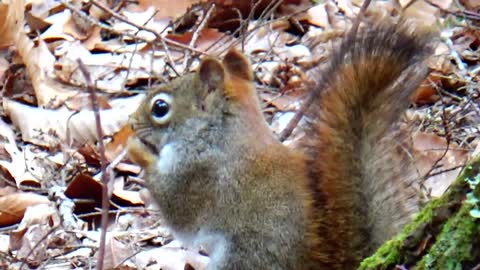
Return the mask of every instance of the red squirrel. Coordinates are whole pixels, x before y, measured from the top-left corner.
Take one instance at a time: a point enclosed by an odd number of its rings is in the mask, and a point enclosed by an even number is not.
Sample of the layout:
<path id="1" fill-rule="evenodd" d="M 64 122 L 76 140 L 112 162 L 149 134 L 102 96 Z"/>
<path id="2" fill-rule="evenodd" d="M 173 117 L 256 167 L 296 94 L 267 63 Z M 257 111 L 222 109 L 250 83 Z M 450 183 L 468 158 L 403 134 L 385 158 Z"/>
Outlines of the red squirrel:
<path id="1" fill-rule="evenodd" d="M 131 158 L 145 169 L 148 187 L 159 206 L 166 225 L 171 229 L 174 236 L 193 248 L 203 247 L 211 258 L 206 269 L 354 269 L 364 257 L 400 230 L 420 208 L 423 203 L 414 180 L 414 170 L 403 147 L 404 139 L 398 131 L 398 118 L 409 105 L 409 97 L 429 73 L 424 60 L 431 54 L 430 34 L 413 29 L 407 22 L 393 23 L 382 22 L 363 27 L 334 50 L 328 66 L 317 75 L 312 107 L 307 110 L 308 128 L 301 147 L 292 149 L 279 142 L 264 119 L 255 89 L 252 69 L 247 57 L 235 50 L 230 50 L 221 61 L 210 57 L 203 59 L 197 71 L 180 77 L 149 92 L 130 121 L 135 134 L 127 146 Z"/>

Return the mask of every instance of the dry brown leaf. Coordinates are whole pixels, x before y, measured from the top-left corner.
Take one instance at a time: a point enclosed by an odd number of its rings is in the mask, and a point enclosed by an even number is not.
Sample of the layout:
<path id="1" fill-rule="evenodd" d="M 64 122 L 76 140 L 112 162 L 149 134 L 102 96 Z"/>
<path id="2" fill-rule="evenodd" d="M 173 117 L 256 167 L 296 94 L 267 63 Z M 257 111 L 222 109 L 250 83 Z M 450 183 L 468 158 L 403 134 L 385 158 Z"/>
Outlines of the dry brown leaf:
<path id="1" fill-rule="evenodd" d="M 10 64 L 4 57 L 0 57 L 0 78 L 3 78 L 5 73 L 8 69 Z"/>
<path id="2" fill-rule="evenodd" d="M 77 113 L 62 108 L 55 110 L 50 110 L 32 107 L 10 100 L 4 99 L 4 108 L 7 115 L 9 115 L 14 125 L 21 131 L 23 140 L 39 145 L 51 147 L 57 145 L 59 139 L 70 143 L 77 142 L 83 144 L 87 142 L 96 142 L 97 138 L 96 126 L 94 118 L 93 111 L 87 110 L 83 110 Z M 124 98 L 109 102 L 113 109 L 100 111 L 102 123 L 102 128 L 105 136 L 111 136 L 127 123 L 129 115 L 135 111 L 143 95 L 138 95 L 128 98 Z"/>
<path id="3" fill-rule="evenodd" d="M 110 19 L 111 15 L 95 5 L 91 5 L 89 9 L 89 16 L 90 16 L 98 20 L 99 21 L 106 21 L 109 17 Z M 96 1 L 104 6 L 109 6 L 109 3 L 105 0 L 98 0 Z M 122 3 L 119 4 L 122 5 Z"/>
<path id="4" fill-rule="evenodd" d="M 25 19 L 28 25 L 31 29 L 33 31 L 40 32 L 50 26 L 50 24 L 49 24 L 43 20 L 38 18 L 34 16 L 29 12 L 26 12 L 25 17 Z"/>
<path id="5" fill-rule="evenodd" d="M 151 6 L 142 12 L 135 12 L 123 11 L 122 13 L 127 21 L 130 21 L 143 26 L 147 28 L 147 29 L 151 29 L 157 32 L 161 32 L 162 30 L 169 26 L 169 21 L 165 20 L 154 20 L 150 19 L 156 14 L 155 8 Z M 151 31 L 139 30 L 134 26 L 130 23 L 119 21 L 112 25 L 113 29 L 120 32 L 128 32 L 136 36 L 149 41 L 153 41 L 156 37 Z"/>
<path id="6" fill-rule="evenodd" d="M 430 2 L 438 6 L 443 9 L 448 9 L 451 5 L 453 1 L 451 0 L 430 0 Z M 403 7 L 407 6 L 408 5 L 414 1 L 417 2 L 423 2 L 425 1 L 409 0 L 399 0 L 399 4 Z M 472 1 L 474 2 L 479 0 L 470 0 L 471 3 Z M 414 5 L 413 3 L 412 5 Z"/>
<path id="7" fill-rule="evenodd" d="M 424 184 L 427 188 L 431 189 L 431 195 L 437 197 L 441 195 L 456 178 L 461 168 L 453 170 L 449 170 L 457 166 L 461 166 L 465 164 L 468 158 L 468 151 L 460 148 L 456 144 L 451 143 L 444 157 L 437 165 L 439 168 L 432 171 L 432 173 L 448 170 L 427 179 Z M 414 134 L 412 138 L 413 142 L 413 153 L 415 157 L 415 163 L 421 177 L 430 171 L 432 167 L 439 158 L 441 158 L 447 148 L 447 143 L 445 138 L 429 133 L 418 132 Z"/>
<path id="8" fill-rule="evenodd" d="M 54 69 L 55 57 L 50 52 L 46 44 L 40 39 L 36 45 L 25 33 L 20 33 L 16 42 L 16 46 L 21 57 L 26 67 L 32 82 L 37 100 L 39 106 L 47 108 L 54 108 L 59 106 L 68 98 L 77 93 L 77 91 L 63 84 L 61 84 L 54 79 Z"/>
<path id="9" fill-rule="evenodd" d="M 105 42 L 103 40 L 102 42 L 101 32 L 101 28 L 97 26 L 93 26 L 92 32 L 91 33 L 88 37 L 83 43 L 84 47 L 90 51 L 96 48 L 101 49 L 101 48 Z M 116 51 L 113 49 L 109 49 L 111 50 L 106 50 L 109 51 Z M 116 46 L 119 47 L 121 46 Z"/>
<path id="10" fill-rule="evenodd" d="M 328 20 L 328 17 L 327 12 L 325 8 L 325 4 L 318 4 L 307 11 L 308 18 L 308 22 L 319 27 L 326 29 L 330 28 L 330 24 Z"/>
<path id="11" fill-rule="evenodd" d="M 266 52 L 270 51 L 275 44 L 284 44 L 288 43 L 292 40 L 292 36 L 285 32 L 277 32 L 273 31 L 268 27 L 259 27 L 254 33 L 247 41 L 244 47 L 244 51 L 247 55 L 256 53 L 261 52 Z M 225 44 L 230 44 L 226 42 L 219 43 L 219 47 L 225 48 Z M 254 24 L 252 27 L 256 27 Z"/>
<path id="12" fill-rule="evenodd" d="M 85 40 L 90 36 L 93 31 L 93 27 L 83 27 L 85 28 L 89 28 L 86 30 L 82 29 L 82 27 L 79 27 L 77 23 L 74 19 L 74 17 L 70 16 L 69 20 L 66 21 L 64 25 L 63 32 L 73 37 L 77 40 L 81 41 Z"/>
<path id="13" fill-rule="evenodd" d="M 101 200 L 102 184 L 89 175 L 85 174 L 78 174 L 68 186 L 65 192 L 66 196 L 72 199 L 80 199 L 91 198 L 98 202 L 102 201 Z"/>
<path id="14" fill-rule="evenodd" d="M 209 258 L 201 255 L 197 252 L 183 249 L 177 241 L 173 241 L 168 244 L 159 248 L 147 250 L 139 253 L 135 256 L 135 260 L 138 266 L 143 269 L 147 267 L 154 267 L 154 269 L 175 270 L 181 270 L 185 269 L 185 265 L 187 262 L 197 270 L 205 269 L 207 264 L 208 264 Z M 152 262 L 156 262 L 153 265 Z"/>
<path id="15" fill-rule="evenodd" d="M 288 95 L 275 95 L 268 93 L 261 93 L 260 95 L 262 99 L 265 102 L 274 106 L 279 110 L 284 112 L 289 111 L 293 111 L 298 110 L 300 104 L 299 101 L 300 98 L 298 96 Z"/>
<path id="16" fill-rule="evenodd" d="M 155 18 L 159 19 L 168 18 L 173 19 L 180 16 L 184 14 L 188 7 L 190 7 L 192 4 L 200 2 L 199 0 L 178 0 L 174 1 L 164 0 L 138 0 L 139 6 L 130 6 L 131 11 L 144 11 L 148 9 L 153 6 L 158 13 L 156 13 Z"/>
<path id="17" fill-rule="evenodd" d="M 351 0 L 336 0 L 338 6 L 340 10 L 344 12 L 346 16 L 350 18 L 354 18 L 356 15 L 354 14 L 357 14 L 358 8 L 353 5 Z"/>
<path id="18" fill-rule="evenodd" d="M 10 252 L 9 245 L 10 240 L 10 236 L 5 234 L 0 234 L 0 252 L 6 254 Z M 8 266 L 1 262 L 0 263 L 0 268 L 5 269 L 9 269 L 6 267 Z M 4 267 L 6 268 L 1 268 Z"/>
<path id="19" fill-rule="evenodd" d="M 75 210 L 76 213 L 84 213 L 92 211 L 94 206 L 99 206 L 102 199 L 102 183 L 91 176 L 86 174 L 78 174 L 68 186 L 65 192 L 66 196 L 72 199 L 92 199 L 92 204 L 90 205 L 84 203 L 78 204 Z M 123 190 L 123 183 L 121 183 L 112 191 L 112 200 L 116 201 L 118 204 L 132 206 L 144 205 L 144 202 L 137 191 L 129 191 Z"/>
<path id="20" fill-rule="evenodd" d="M 15 135 L 12 129 L 11 125 L 10 125 L 6 123 L 2 120 L 0 118 L 0 137 L 2 142 L 14 145 L 16 144 L 15 139 Z"/>
<path id="21" fill-rule="evenodd" d="M 473 10 L 477 10 L 480 6 L 480 0 L 464 0 L 460 2 L 467 8 L 465 9 Z M 441 0 L 434 0 L 433 2 L 437 3 L 438 2 L 443 1 Z"/>
<path id="22" fill-rule="evenodd" d="M 125 178 L 123 177 L 118 177 L 113 180 L 112 188 L 113 190 L 112 194 L 114 199 L 119 199 L 125 202 L 125 203 L 120 203 L 118 204 L 123 205 L 126 203 L 128 204 L 135 205 L 144 205 L 144 202 L 141 197 L 139 192 L 138 191 L 134 191 L 124 190 L 125 182 Z"/>
<path id="23" fill-rule="evenodd" d="M 30 13 L 34 16 L 39 18 L 43 18 L 47 17 L 52 9 L 62 4 L 55 0 L 26 0 L 26 5 L 31 5 Z"/>
<path id="24" fill-rule="evenodd" d="M 21 221 L 27 208 L 30 206 L 41 204 L 48 204 L 49 202 L 48 198 L 34 193 L 13 193 L 0 197 L 0 226 L 7 226 L 15 224 Z"/>
<path id="25" fill-rule="evenodd" d="M 27 166 L 30 166 L 30 162 L 32 154 L 29 150 L 25 149 L 22 151 L 17 148 L 16 144 L 6 143 L 4 144 L 0 144 L 0 146 L 9 156 L 9 160 L 0 160 L 0 169 L 5 177 L 12 181 L 14 181 L 19 188 L 22 185 L 27 186 L 40 187 L 41 185 L 38 179 L 30 172 L 32 168 L 27 169 Z"/>
<path id="26" fill-rule="evenodd" d="M 430 2 L 434 4 L 439 6 L 441 8 L 445 10 L 449 9 L 453 2 L 453 0 L 430 0 Z M 467 2 L 469 2 L 477 6 L 479 6 L 480 5 L 480 1 L 476 0 L 471 0 Z"/>
<path id="27" fill-rule="evenodd" d="M 0 14 L 4 14 L 0 18 L 0 37 L 1 35 L 0 44 L 0 48 L 8 46 L 13 44 L 17 38 L 18 33 L 23 25 L 24 17 L 24 0 L 12 0 L 8 5 L 8 1 L 0 3 Z"/>
<path id="28" fill-rule="evenodd" d="M 124 244 L 118 240 L 112 235 L 107 233 L 105 245 L 105 255 L 103 268 L 108 269 L 117 269 L 124 260 L 128 258 L 135 253 L 132 246 L 128 246 Z"/>
<path id="29" fill-rule="evenodd" d="M 230 39 L 222 33 L 215 29 L 207 28 L 202 30 L 196 42 L 193 46 L 199 50 L 204 52 L 208 48 L 222 40 L 223 43 Z M 167 34 L 166 38 L 173 40 L 186 45 L 190 44 L 193 34 L 194 33 L 188 32 L 184 34 L 180 35 Z"/>
<path id="30" fill-rule="evenodd" d="M 121 162 L 114 168 L 117 170 L 121 172 L 124 172 L 129 174 L 138 175 L 141 171 L 142 170 L 140 166 L 139 165 L 122 162 Z"/>
<path id="31" fill-rule="evenodd" d="M 18 259 L 27 259 L 30 265 L 37 265 L 47 258 L 47 249 L 53 236 L 51 230 L 60 224 L 60 219 L 55 207 L 47 204 L 39 204 L 28 207 L 25 213 L 21 223 L 17 229 L 11 233 L 10 244 L 10 250 L 17 250 L 16 257 Z"/>
<path id="32" fill-rule="evenodd" d="M 422 25 L 428 27 L 435 25 L 435 23 L 440 16 L 439 15 L 441 11 L 436 7 L 427 3 L 424 1 L 416 1 L 404 11 L 404 16 L 408 18 L 414 19 L 418 25 Z M 440 0 L 449 6 L 452 0 Z"/>
<path id="33" fill-rule="evenodd" d="M 84 158 L 86 163 L 91 166 L 96 166 L 94 167 L 100 166 L 100 156 L 95 146 L 94 147 L 91 143 L 87 143 L 79 148 L 78 147 L 78 151 Z"/>
<path id="34" fill-rule="evenodd" d="M 17 193 L 18 190 L 15 188 L 11 186 L 6 186 L 1 188 L 0 189 L 0 197 L 1 197 L 15 193 Z"/>
<path id="35" fill-rule="evenodd" d="M 142 53 L 137 50 L 133 53 L 99 53 L 91 54 L 81 43 L 74 43 L 64 44 L 64 53 L 60 55 L 58 62 L 55 63 L 55 73 L 59 79 L 69 84 L 80 85 L 85 85 L 85 79 L 83 74 L 79 68 L 77 60 L 80 58 L 87 68 L 92 80 L 95 84 L 96 88 L 104 92 L 113 93 L 124 92 L 125 85 L 131 84 L 141 79 L 146 79 L 151 78 L 155 71 L 160 71 L 164 69 L 165 63 L 163 58 L 156 57 L 149 53 Z"/>
<path id="36" fill-rule="evenodd" d="M 132 53 L 147 52 L 151 55 L 160 56 L 165 56 L 165 52 L 160 50 L 152 52 L 151 47 L 148 43 L 142 42 L 131 44 L 126 45 L 126 44 L 117 40 L 101 41 L 93 44 L 92 45 L 88 39 L 84 44 L 87 49 L 92 50 L 96 50 L 109 52 L 113 52 L 118 54 L 125 53 Z"/>
<path id="37" fill-rule="evenodd" d="M 91 97 L 90 93 L 85 92 L 74 96 L 65 101 L 65 107 L 66 107 L 70 110 L 75 111 L 79 111 L 87 109 L 90 110 L 92 107 L 91 101 Z M 105 110 L 112 109 L 112 107 L 110 106 L 108 98 L 105 96 L 97 96 L 97 103 L 100 110 Z"/>
<path id="38" fill-rule="evenodd" d="M 107 157 L 108 161 L 113 161 L 125 148 L 127 142 L 130 137 L 133 133 L 133 131 L 128 124 L 124 126 L 117 132 L 113 135 L 112 139 L 105 147 L 105 154 Z"/>
<path id="39" fill-rule="evenodd" d="M 132 205 L 144 205 L 144 202 L 140 195 L 138 191 L 121 190 L 119 189 L 113 191 L 113 195 L 127 202 Z"/>
<path id="40" fill-rule="evenodd" d="M 59 6 L 61 4 L 57 1 L 53 0 L 27 0 L 27 4 L 26 4 L 28 12 L 25 13 L 26 19 L 31 31 L 42 31 L 52 25 L 48 22 L 44 20 L 49 14 L 51 10 Z"/>
<path id="41" fill-rule="evenodd" d="M 432 74 L 428 77 L 428 81 L 424 82 L 420 86 L 414 93 L 411 97 L 411 101 L 418 105 L 432 104 L 439 100 L 440 97 L 439 97 L 437 89 L 434 88 L 434 85 L 438 85 L 441 81 L 441 77 L 437 75 L 433 74 Z"/>
<path id="42" fill-rule="evenodd" d="M 17 187 L 21 185 L 35 186 L 39 188 L 40 184 L 39 181 L 34 177 L 26 167 L 29 162 L 26 158 L 26 154 L 31 154 L 29 153 L 25 153 L 17 148 L 14 134 L 11 128 L 11 126 L 0 120 L 0 135 L 1 139 L 0 146 L 0 170 L 4 177 L 16 183 Z"/>
<path id="43" fill-rule="evenodd" d="M 66 40 L 71 42 L 75 41 L 73 37 L 65 33 L 64 32 L 64 25 L 71 19 L 71 14 L 70 10 L 66 9 L 63 12 L 56 13 L 45 19 L 45 22 L 51 25 L 40 35 L 41 39 L 47 42 L 49 41 L 62 40 Z"/>

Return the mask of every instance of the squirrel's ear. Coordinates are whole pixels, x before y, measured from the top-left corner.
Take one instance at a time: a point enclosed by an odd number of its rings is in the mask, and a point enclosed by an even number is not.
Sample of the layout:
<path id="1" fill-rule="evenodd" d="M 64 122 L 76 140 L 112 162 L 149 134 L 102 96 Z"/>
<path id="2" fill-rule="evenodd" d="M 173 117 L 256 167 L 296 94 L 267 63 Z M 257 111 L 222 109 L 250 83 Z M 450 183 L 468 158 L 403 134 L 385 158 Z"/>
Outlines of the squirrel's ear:
<path id="1" fill-rule="evenodd" d="M 198 73 L 200 78 L 202 82 L 208 85 L 209 91 L 216 89 L 224 83 L 225 76 L 225 72 L 222 64 L 218 61 L 212 58 L 206 58 L 201 62 L 200 67 Z"/>
<path id="2" fill-rule="evenodd" d="M 226 68 L 230 74 L 232 74 L 249 81 L 253 80 L 253 74 L 250 63 L 247 57 L 241 53 L 234 49 L 231 49 L 225 56 L 223 60 L 223 64 Z"/>

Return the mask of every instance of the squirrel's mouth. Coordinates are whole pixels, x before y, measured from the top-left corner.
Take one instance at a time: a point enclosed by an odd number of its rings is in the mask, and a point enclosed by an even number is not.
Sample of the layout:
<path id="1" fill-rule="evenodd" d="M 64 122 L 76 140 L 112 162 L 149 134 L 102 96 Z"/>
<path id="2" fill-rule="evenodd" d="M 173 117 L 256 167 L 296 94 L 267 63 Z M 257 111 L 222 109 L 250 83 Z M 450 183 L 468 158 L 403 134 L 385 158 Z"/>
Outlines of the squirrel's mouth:
<path id="1" fill-rule="evenodd" d="M 155 154 L 158 154 L 159 152 L 158 148 L 154 144 L 150 142 L 145 138 L 144 138 L 137 136 L 137 137 L 144 146 L 151 152 Z"/>

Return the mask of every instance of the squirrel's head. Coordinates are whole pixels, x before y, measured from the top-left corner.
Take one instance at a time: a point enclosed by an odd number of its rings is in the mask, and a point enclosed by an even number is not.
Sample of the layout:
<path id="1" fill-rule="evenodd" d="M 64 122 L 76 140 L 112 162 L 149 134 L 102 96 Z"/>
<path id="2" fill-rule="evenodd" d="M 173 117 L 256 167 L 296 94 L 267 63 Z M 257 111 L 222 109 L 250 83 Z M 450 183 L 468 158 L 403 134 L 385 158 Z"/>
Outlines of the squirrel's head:
<path id="1" fill-rule="evenodd" d="M 253 75 L 250 63 L 244 55 L 234 50 L 230 50 L 225 56 L 221 62 L 213 58 L 204 59 L 196 72 L 182 76 L 151 91 L 142 102 L 137 110 L 130 119 L 130 123 L 136 135 L 129 143 L 130 156 L 138 163 L 143 166 L 151 164 L 163 146 L 173 141 L 185 144 L 202 145 L 197 140 L 204 140 L 204 144 L 215 141 L 229 131 L 236 132 L 242 132 L 243 127 L 247 130 L 261 129 L 260 133 L 269 134 L 259 106 L 253 83 Z"/>

